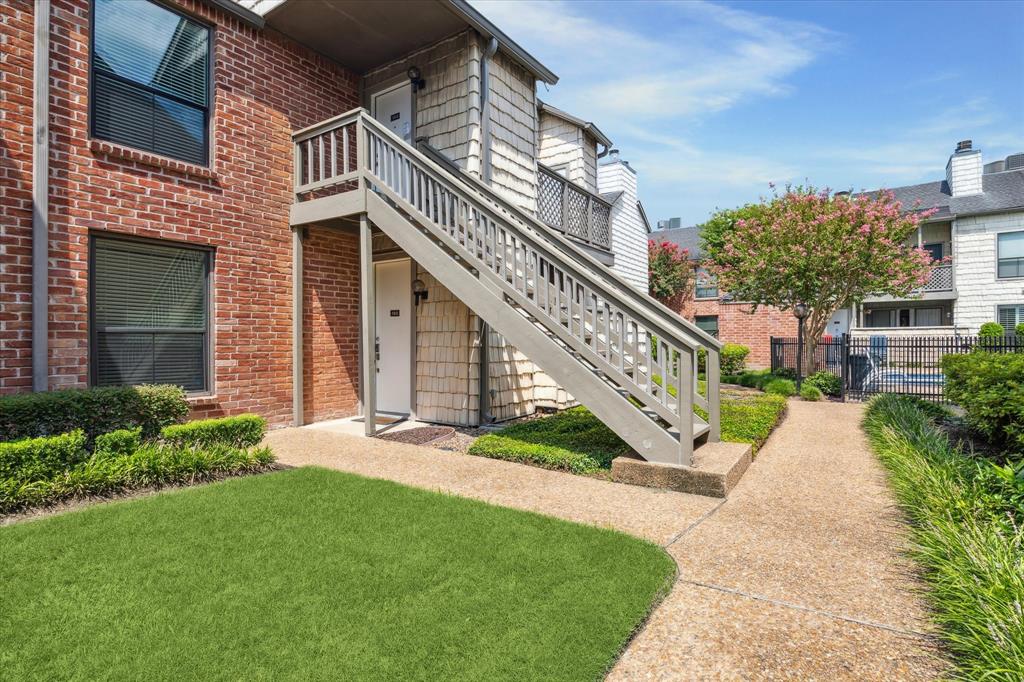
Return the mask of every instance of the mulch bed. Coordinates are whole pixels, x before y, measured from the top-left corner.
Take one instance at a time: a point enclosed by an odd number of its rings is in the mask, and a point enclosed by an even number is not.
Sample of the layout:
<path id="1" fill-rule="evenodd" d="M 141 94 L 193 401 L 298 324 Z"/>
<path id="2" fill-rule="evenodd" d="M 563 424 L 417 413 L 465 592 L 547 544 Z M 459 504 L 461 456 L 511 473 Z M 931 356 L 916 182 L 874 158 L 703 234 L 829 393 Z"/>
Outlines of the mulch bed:
<path id="1" fill-rule="evenodd" d="M 454 428 L 446 426 L 427 426 L 391 432 L 387 432 L 375 436 L 379 439 L 415 445 L 426 445 L 439 440 L 451 437 L 455 432 Z"/>

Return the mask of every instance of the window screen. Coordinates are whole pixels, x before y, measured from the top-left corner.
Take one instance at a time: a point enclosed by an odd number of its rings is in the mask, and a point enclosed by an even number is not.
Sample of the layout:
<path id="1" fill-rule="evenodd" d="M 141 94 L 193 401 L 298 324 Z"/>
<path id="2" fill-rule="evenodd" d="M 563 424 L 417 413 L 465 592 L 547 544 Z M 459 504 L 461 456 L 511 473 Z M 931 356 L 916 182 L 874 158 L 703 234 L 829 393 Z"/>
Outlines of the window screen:
<path id="1" fill-rule="evenodd" d="M 1004 328 L 1007 335 L 1014 334 L 1016 325 L 1024 322 L 1024 303 L 1017 305 L 1004 305 L 998 306 L 997 311 L 998 321 Z"/>
<path id="2" fill-rule="evenodd" d="M 1024 277 L 1024 232 L 1014 232 L 1010 233 L 1003 233 L 998 235 L 998 277 L 1002 278 L 1017 277 Z"/>
<path id="3" fill-rule="evenodd" d="M 210 253 L 205 250 L 97 237 L 93 241 L 91 314 L 93 331 L 92 364 L 95 385 L 131 385 L 147 383 L 167 383 L 179 385 L 189 391 L 208 391 L 207 369 L 208 337 L 208 280 Z"/>
<path id="4" fill-rule="evenodd" d="M 696 316 L 695 323 L 698 328 L 715 337 L 718 337 L 718 316 Z"/>
<path id="5" fill-rule="evenodd" d="M 91 120 L 94 137 L 204 166 L 208 160 L 208 132 L 210 41 L 210 28 L 172 10 L 148 1 L 94 0 L 93 25 Z"/>

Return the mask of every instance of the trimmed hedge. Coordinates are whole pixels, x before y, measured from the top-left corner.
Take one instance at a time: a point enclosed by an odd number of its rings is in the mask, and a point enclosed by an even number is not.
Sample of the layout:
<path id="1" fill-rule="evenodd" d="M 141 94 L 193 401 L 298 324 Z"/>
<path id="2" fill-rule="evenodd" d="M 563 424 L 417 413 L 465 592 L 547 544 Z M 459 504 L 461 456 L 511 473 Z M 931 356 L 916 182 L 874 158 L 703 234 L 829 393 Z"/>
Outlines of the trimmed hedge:
<path id="1" fill-rule="evenodd" d="M 979 330 L 979 336 L 991 338 L 994 337 L 1002 337 L 1006 334 L 1004 327 L 997 322 L 987 322 L 982 324 Z"/>
<path id="2" fill-rule="evenodd" d="M 934 615 L 957 668 L 958 680 L 1024 680 L 1024 557 L 1024 481 L 1003 474 L 1006 469 L 962 451 L 932 421 L 941 412 L 921 401 L 904 396 L 882 395 L 870 402 L 863 425 L 876 452 L 889 471 L 890 482 L 911 523 L 912 553 L 922 567 Z M 1006 496 L 1007 485 L 1016 491 Z"/>
<path id="3" fill-rule="evenodd" d="M 25 481 L 14 479 L 0 479 L 0 513 L 9 513 L 25 507 L 49 504 L 76 497 L 95 495 L 108 495 L 142 488 L 194 483 L 211 480 L 227 475 L 267 470 L 274 460 L 272 452 L 267 448 L 240 449 L 227 446 L 215 446 L 208 448 L 180 448 L 163 444 L 145 444 L 128 456 L 109 456 L 105 453 L 96 453 L 87 460 L 47 480 Z"/>
<path id="4" fill-rule="evenodd" d="M 796 392 L 795 382 L 788 379 L 773 379 L 765 384 L 763 389 L 766 393 L 778 395 L 785 397 L 795 396 Z"/>
<path id="5" fill-rule="evenodd" d="M 22 483 L 49 479 L 65 471 L 86 458 L 85 443 L 85 435 L 80 429 L 69 433 L 53 436 L 23 439 L 11 442 L 0 443 L 0 479 L 9 479 Z"/>
<path id="6" fill-rule="evenodd" d="M 823 397 L 822 391 L 815 386 L 810 384 L 803 384 L 799 393 L 801 398 L 808 401 L 820 401 Z"/>
<path id="7" fill-rule="evenodd" d="M 117 430 L 141 427 L 143 439 L 152 439 L 158 436 L 163 427 L 182 421 L 190 411 L 184 392 L 180 387 L 167 385 L 151 385 L 134 387 L 110 387 L 17 394 L 0 398 L 0 441 L 55 435 L 81 430 L 86 435 L 86 447 L 91 449 L 97 436 Z"/>
<path id="8" fill-rule="evenodd" d="M 225 445 L 241 448 L 257 446 L 262 440 L 267 426 L 265 418 L 252 414 L 245 414 L 236 416 L 195 421 L 165 427 L 161 433 L 161 438 L 167 443 L 181 447 L 207 447 L 217 445 Z"/>
<path id="9" fill-rule="evenodd" d="M 818 389 L 821 393 L 831 396 L 840 396 L 842 388 L 840 376 L 822 370 L 811 375 L 803 380 L 803 385 L 809 385 Z"/>
<path id="10" fill-rule="evenodd" d="M 947 398 L 964 409 L 969 425 L 996 445 L 1018 453 L 1024 453 L 1024 354 L 979 352 L 975 353 L 948 355 L 942 358 L 941 365 L 946 378 L 945 393 Z"/>
<path id="11" fill-rule="evenodd" d="M 743 345 L 731 343 L 726 343 L 723 347 L 720 353 L 720 365 L 721 373 L 726 374 L 737 374 L 744 369 L 746 359 L 750 352 L 749 347 Z"/>
<path id="12" fill-rule="evenodd" d="M 142 428 L 121 429 L 97 436 L 95 443 L 94 454 L 109 457 L 129 456 L 135 453 L 140 447 L 142 442 L 141 434 Z"/>

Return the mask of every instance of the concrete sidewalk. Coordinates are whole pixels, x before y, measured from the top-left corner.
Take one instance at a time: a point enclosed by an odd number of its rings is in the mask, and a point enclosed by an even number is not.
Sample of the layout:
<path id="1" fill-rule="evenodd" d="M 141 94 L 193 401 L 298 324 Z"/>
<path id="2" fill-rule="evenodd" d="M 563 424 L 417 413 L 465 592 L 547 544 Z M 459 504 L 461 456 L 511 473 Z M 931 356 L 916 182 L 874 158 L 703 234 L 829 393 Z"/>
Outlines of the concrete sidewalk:
<path id="1" fill-rule="evenodd" d="M 911 566 L 900 556 L 906 540 L 881 468 L 871 454 L 859 428 L 861 406 L 791 401 L 789 414 L 726 501 L 692 495 L 630 486 L 488 459 L 307 428 L 271 432 L 266 439 L 284 464 L 315 464 L 616 529 L 649 539 L 665 547 L 679 564 L 679 580 L 611 672 L 609 680 L 796 679 L 919 680 L 940 677 L 946 668 L 928 633 L 925 608 L 916 595 Z"/>

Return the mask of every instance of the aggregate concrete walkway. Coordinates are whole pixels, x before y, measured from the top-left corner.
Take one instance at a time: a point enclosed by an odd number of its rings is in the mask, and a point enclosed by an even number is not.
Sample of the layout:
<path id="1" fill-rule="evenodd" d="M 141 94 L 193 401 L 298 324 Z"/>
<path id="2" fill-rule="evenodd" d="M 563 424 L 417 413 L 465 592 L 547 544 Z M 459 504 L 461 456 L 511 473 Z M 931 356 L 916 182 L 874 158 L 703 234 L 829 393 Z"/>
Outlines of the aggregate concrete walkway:
<path id="1" fill-rule="evenodd" d="M 315 464 L 621 530 L 663 545 L 679 564 L 679 580 L 611 671 L 610 680 L 776 679 L 927 680 L 941 676 L 946 666 L 931 637 L 909 564 L 900 556 L 906 540 L 881 468 L 871 454 L 859 428 L 862 408 L 856 405 L 791 401 L 789 415 L 760 453 L 727 501 L 623 485 L 509 463 L 396 443 L 308 429 L 290 429 L 269 433 L 267 440 L 284 464 Z"/>

